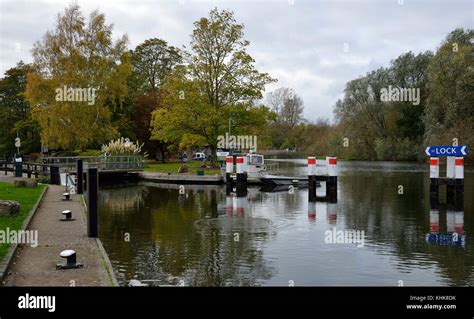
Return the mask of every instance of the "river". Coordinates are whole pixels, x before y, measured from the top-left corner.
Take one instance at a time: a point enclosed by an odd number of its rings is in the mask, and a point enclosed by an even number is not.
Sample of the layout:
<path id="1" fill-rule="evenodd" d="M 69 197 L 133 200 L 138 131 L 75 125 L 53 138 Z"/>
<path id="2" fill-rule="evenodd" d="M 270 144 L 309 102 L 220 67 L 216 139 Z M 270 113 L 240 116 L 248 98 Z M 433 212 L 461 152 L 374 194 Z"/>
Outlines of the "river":
<path id="1" fill-rule="evenodd" d="M 474 251 L 470 237 L 474 232 L 474 172 L 466 169 L 464 211 L 449 211 L 442 205 L 438 212 L 430 210 L 428 164 L 383 162 L 339 161 L 338 200 L 336 204 L 308 203 L 308 189 L 296 189 L 277 192 L 262 192 L 257 188 L 249 188 L 247 197 L 226 196 L 225 186 L 186 186 L 180 191 L 177 185 L 143 183 L 110 187 L 101 187 L 99 197 L 100 235 L 121 285 L 127 285 L 132 278 L 150 286 L 399 286 L 474 286 Z M 306 174 L 306 160 L 278 160 L 278 167 L 282 174 L 301 176 Z M 358 231 L 359 242 L 334 242 L 332 234 L 351 230 Z M 322 186 L 317 195 L 325 194 Z"/>

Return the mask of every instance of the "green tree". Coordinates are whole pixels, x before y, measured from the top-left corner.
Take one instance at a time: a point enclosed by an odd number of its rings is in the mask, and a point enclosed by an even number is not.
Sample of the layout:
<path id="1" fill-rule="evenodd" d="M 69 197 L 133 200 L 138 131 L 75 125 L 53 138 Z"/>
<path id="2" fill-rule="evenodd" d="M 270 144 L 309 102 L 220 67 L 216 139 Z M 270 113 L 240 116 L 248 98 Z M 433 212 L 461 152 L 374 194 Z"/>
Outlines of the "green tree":
<path id="1" fill-rule="evenodd" d="M 135 84 L 134 88 L 136 93 L 141 94 L 158 91 L 164 79 L 171 71 L 174 66 L 182 62 L 182 57 L 179 50 L 173 46 L 169 46 L 167 42 L 161 39 L 153 38 L 146 40 L 135 48 L 131 55 L 131 60 L 133 67 L 132 77 Z"/>
<path id="2" fill-rule="evenodd" d="M 456 29 L 448 35 L 437 51 L 429 66 L 428 77 L 428 85 L 430 92 L 427 103 L 424 121 L 426 128 L 425 145 L 441 143 L 451 144 L 453 138 L 457 138 L 460 144 L 474 145 L 474 71 L 474 47 L 473 43 L 474 31 L 470 30 Z"/>
<path id="3" fill-rule="evenodd" d="M 152 138 L 165 141 L 176 140 L 181 146 L 198 145 L 209 145 L 211 152 L 211 161 L 214 165 L 217 161 L 216 152 L 219 135 L 223 135 L 228 129 L 230 120 L 233 134 L 244 133 L 249 135 L 260 130 L 259 126 L 266 125 L 266 118 L 268 114 L 268 109 L 257 105 L 256 101 L 261 99 L 264 86 L 274 80 L 268 74 L 258 72 L 255 68 L 253 58 L 246 52 L 250 42 L 243 39 L 243 25 L 236 22 L 233 12 L 213 9 L 208 18 L 202 18 L 194 23 L 195 28 L 191 36 L 191 44 L 192 52 L 185 56 L 187 65 L 176 69 L 171 73 L 163 87 L 163 107 L 159 108 L 153 113 L 152 124 Z"/>
<path id="4" fill-rule="evenodd" d="M 129 80 L 130 94 L 132 102 L 131 115 L 137 139 L 144 142 L 144 148 L 147 153 L 154 156 L 159 149 L 161 154 L 160 158 L 164 163 L 167 145 L 163 141 L 157 140 L 151 140 L 151 134 L 150 127 L 152 111 L 159 105 L 160 89 L 165 77 L 170 73 L 174 66 L 182 62 L 181 54 L 177 48 L 168 45 L 166 41 L 154 38 L 145 41 L 136 47 L 131 54 L 131 60 L 133 68 L 133 72 Z"/>
<path id="5" fill-rule="evenodd" d="M 39 126 L 37 122 L 31 118 L 31 109 L 29 104 L 24 97 L 24 92 L 26 85 L 27 72 L 31 71 L 31 66 L 20 61 L 15 67 L 11 68 L 5 72 L 5 76 L 0 81 L 0 153 L 15 153 L 16 149 L 14 145 L 14 139 L 18 133 L 22 141 L 21 152 L 26 153 L 38 151 L 40 147 L 39 136 Z"/>
<path id="6" fill-rule="evenodd" d="M 42 125 L 41 138 L 51 149 L 60 148 L 64 149 L 79 148 L 83 149 L 90 145 L 99 145 L 117 135 L 117 129 L 112 125 L 111 113 L 120 107 L 127 93 L 126 79 L 131 71 L 128 54 L 126 53 L 127 37 L 123 36 L 114 43 L 112 39 L 112 25 L 105 24 L 105 16 L 96 11 L 91 12 L 87 23 L 78 5 L 72 4 L 63 13 L 58 15 L 56 29 L 46 33 L 42 41 L 36 43 L 33 49 L 34 71 L 28 74 L 26 96 L 33 108 L 33 117 Z M 78 93 L 83 95 L 80 99 Z M 68 97 L 64 98 L 67 91 Z M 72 102 L 69 93 L 73 98 Z"/>

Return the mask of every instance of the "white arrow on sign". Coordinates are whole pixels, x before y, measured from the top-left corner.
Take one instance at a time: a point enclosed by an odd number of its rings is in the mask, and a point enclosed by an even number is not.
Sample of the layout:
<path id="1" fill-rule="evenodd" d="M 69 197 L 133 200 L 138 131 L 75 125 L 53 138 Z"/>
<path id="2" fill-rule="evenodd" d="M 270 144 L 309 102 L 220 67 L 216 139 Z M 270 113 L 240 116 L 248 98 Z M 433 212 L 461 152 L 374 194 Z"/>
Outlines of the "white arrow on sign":
<path id="1" fill-rule="evenodd" d="M 467 146 L 465 145 L 461 148 L 461 152 L 463 155 L 467 155 L 466 151 L 465 150 Z"/>
<path id="2" fill-rule="evenodd" d="M 425 151 L 425 152 L 429 157 L 431 155 L 429 151 L 430 149 L 430 147 L 427 147 Z"/>

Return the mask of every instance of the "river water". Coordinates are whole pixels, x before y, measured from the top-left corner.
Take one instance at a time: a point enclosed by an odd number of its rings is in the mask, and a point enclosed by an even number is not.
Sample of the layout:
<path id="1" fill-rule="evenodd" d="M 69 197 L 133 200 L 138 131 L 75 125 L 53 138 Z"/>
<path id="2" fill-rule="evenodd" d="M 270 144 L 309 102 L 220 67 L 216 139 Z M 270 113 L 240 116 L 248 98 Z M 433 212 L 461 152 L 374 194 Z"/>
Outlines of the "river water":
<path id="1" fill-rule="evenodd" d="M 144 183 L 100 188 L 100 235 L 121 285 L 127 285 L 132 278 L 150 286 L 182 285 L 187 286 L 418 286 L 474 286 L 474 247 L 470 237 L 474 232 L 474 172 L 466 169 L 464 211 L 447 210 L 445 206 L 430 211 L 429 196 L 429 178 L 427 164 L 382 162 L 339 162 L 338 199 L 336 204 L 308 203 L 308 189 L 296 189 L 277 192 L 263 192 L 256 188 L 249 188 L 247 197 L 226 196 L 225 186 L 187 186 L 179 192 L 178 185 Z M 279 160 L 278 165 L 281 174 L 303 177 L 306 173 L 306 160 Z M 358 237 L 338 237 L 341 233 L 345 235 L 354 230 Z M 324 195 L 324 186 L 317 190 L 318 195 Z"/>

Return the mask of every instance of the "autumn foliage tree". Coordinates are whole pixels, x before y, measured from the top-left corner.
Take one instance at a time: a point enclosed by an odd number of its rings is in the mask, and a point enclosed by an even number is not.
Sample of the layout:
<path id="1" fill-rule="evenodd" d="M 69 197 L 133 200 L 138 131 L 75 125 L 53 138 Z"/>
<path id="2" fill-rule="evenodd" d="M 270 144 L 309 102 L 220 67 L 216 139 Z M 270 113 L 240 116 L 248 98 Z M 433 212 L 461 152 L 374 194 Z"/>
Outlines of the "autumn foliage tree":
<path id="1" fill-rule="evenodd" d="M 135 134 L 137 139 L 144 142 L 144 149 L 152 156 L 156 155 L 159 150 L 160 158 L 164 162 L 166 158 L 165 153 L 167 144 L 163 140 L 150 139 L 151 135 L 150 127 L 152 111 L 160 104 L 160 89 L 165 78 L 177 64 L 182 63 L 182 58 L 179 49 L 169 45 L 166 41 L 156 38 L 146 40 L 135 48 L 131 53 L 131 60 L 133 71 L 128 81 L 130 90 L 129 96 L 132 104 L 131 120 L 133 121 Z"/>
<path id="2" fill-rule="evenodd" d="M 128 41 L 126 35 L 114 42 L 112 38 L 112 25 L 106 24 L 104 15 L 94 10 L 90 15 L 88 21 L 83 16 L 78 5 L 72 4 L 65 9 L 64 13 L 58 15 L 56 28 L 46 33 L 41 41 L 37 42 L 33 47 L 34 71 L 28 74 L 26 92 L 26 96 L 33 108 L 32 115 L 41 125 L 41 138 L 51 149 L 61 149 L 85 148 L 90 145 L 97 146 L 117 135 L 117 131 L 111 121 L 111 112 L 120 106 L 127 92 L 126 79 L 132 70 L 126 48 Z M 89 95 L 95 90 L 94 102 L 58 98 L 58 89 L 89 89 Z"/>
<path id="3" fill-rule="evenodd" d="M 229 120 L 235 134 L 242 133 L 249 135 L 258 131 L 260 126 L 265 125 L 268 109 L 257 105 L 256 100 L 261 99 L 265 84 L 274 80 L 267 74 L 258 72 L 255 68 L 253 59 L 247 52 L 249 41 L 243 39 L 243 25 L 236 22 L 233 12 L 224 10 L 220 11 L 215 9 L 210 12 L 209 17 L 203 17 L 194 23 L 195 28 L 191 36 L 191 44 L 192 52 L 186 56 L 186 65 L 175 69 L 165 81 L 163 88 L 163 106 L 154 111 L 152 122 L 152 138 L 164 140 L 176 140 L 181 146 L 208 145 L 211 151 L 211 161 L 214 165 L 217 159 L 216 152 L 219 135 L 224 135 L 229 126 Z"/>

